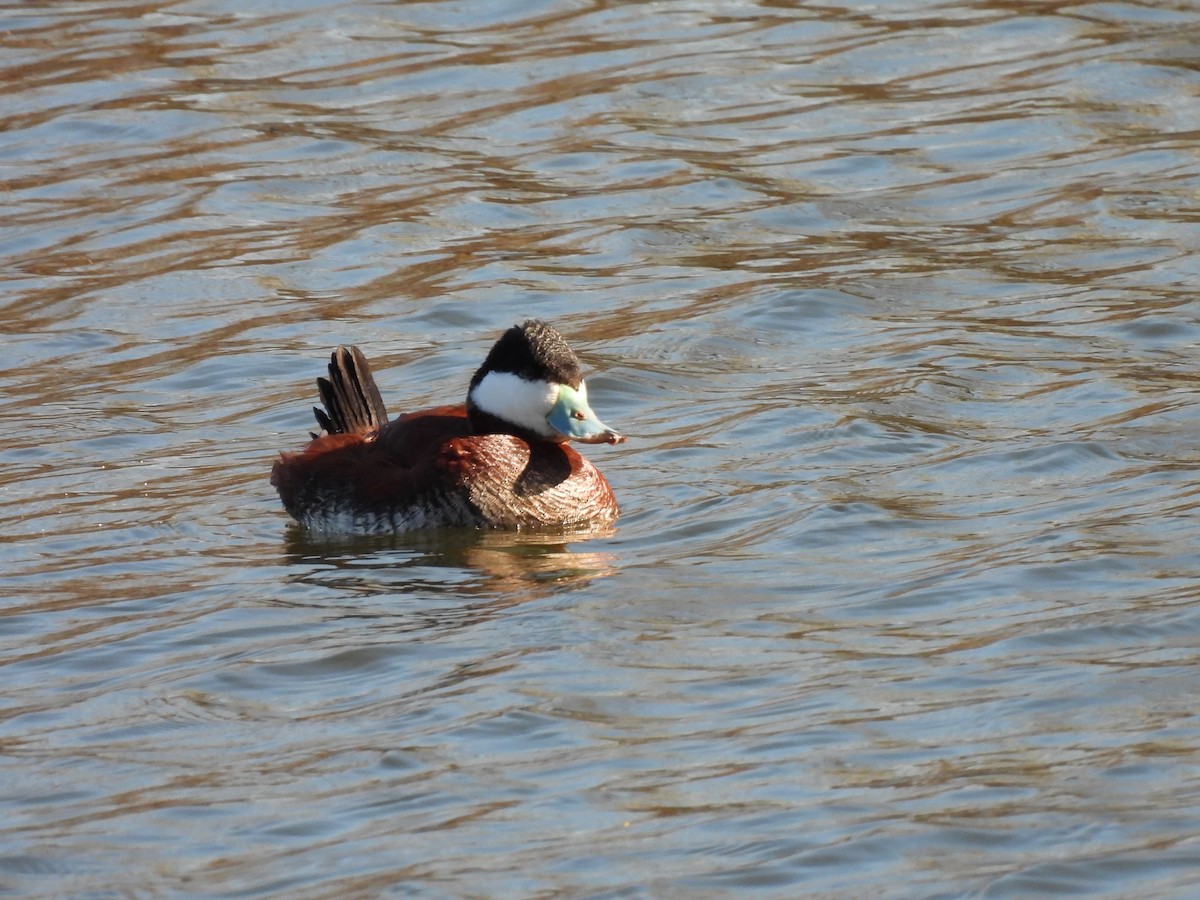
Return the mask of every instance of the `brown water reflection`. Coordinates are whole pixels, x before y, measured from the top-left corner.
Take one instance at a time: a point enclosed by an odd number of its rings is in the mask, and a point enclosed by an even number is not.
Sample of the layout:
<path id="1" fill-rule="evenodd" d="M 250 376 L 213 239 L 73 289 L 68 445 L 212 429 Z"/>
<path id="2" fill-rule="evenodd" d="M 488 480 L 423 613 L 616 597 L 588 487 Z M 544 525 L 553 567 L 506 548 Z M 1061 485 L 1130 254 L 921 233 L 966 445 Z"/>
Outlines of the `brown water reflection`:
<path id="1" fill-rule="evenodd" d="M 0 740 L 0 890 L 35 896 L 190 893 L 347 897 L 408 890 L 433 894 L 780 894 L 1186 896 L 1196 880 L 1197 511 L 1198 184 L 1195 111 L 1200 16 L 1189 3 L 898 3 L 846 7 L 757 3 L 270 2 L 9 3 L 1 36 L 0 407 L 0 658 L 6 685 Z M 584 352 L 592 391 L 633 439 L 596 457 L 625 510 L 613 533 L 590 537 L 443 534 L 328 545 L 291 530 L 265 478 L 276 450 L 304 440 L 313 369 L 338 342 L 364 346 L 395 409 L 458 401 L 496 330 L 532 314 L 555 321 Z"/>
<path id="2" fill-rule="evenodd" d="M 585 587 L 594 579 L 615 575 L 617 558 L 609 552 L 586 552 L 587 541 L 614 535 L 613 529 L 598 529 L 577 535 L 439 530 L 393 537 L 345 538 L 311 534 L 300 528 L 290 525 L 286 538 L 287 557 L 284 564 L 306 568 L 315 563 L 319 567 L 301 576 L 301 580 L 351 594 L 376 593 L 390 596 L 411 591 L 445 592 L 467 602 L 474 595 L 497 599 L 497 609 L 554 595 L 565 590 Z"/>

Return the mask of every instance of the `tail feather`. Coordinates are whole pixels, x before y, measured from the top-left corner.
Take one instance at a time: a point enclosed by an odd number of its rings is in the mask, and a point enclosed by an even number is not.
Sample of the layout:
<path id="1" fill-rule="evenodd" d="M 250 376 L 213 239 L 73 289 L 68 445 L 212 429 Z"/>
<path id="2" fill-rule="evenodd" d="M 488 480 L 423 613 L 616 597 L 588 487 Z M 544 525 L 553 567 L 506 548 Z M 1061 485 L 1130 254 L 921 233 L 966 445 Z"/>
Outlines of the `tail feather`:
<path id="1" fill-rule="evenodd" d="M 387 412 L 365 356 L 355 346 L 337 348 L 332 354 L 328 369 L 329 378 L 317 378 L 317 385 L 325 410 L 314 407 L 315 417 L 323 432 L 328 434 L 363 433 L 380 428 L 387 422 Z"/>

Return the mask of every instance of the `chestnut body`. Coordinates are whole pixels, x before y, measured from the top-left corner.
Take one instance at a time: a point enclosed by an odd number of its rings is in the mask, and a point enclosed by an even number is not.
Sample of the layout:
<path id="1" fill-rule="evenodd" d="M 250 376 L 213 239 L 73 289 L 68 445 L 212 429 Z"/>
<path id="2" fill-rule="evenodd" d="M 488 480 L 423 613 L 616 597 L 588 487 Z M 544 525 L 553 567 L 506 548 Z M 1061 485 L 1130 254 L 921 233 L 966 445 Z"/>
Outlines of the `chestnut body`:
<path id="1" fill-rule="evenodd" d="M 598 470 L 567 443 L 528 441 L 511 434 L 471 434 L 464 404 L 404 415 L 379 430 L 362 434 L 331 434 L 317 437 L 301 453 L 284 453 L 275 465 L 271 478 L 288 512 L 300 523 L 318 532 L 381 533 L 436 527 L 468 526 L 518 529 L 539 527 L 572 528 L 609 524 L 617 518 L 618 506 L 608 483 Z"/>
<path id="2" fill-rule="evenodd" d="M 535 528 L 576 529 L 608 525 L 618 517 L 618 507 L 608 482 L 592 464 L 567 444 L 567 437 L 594 443 L 619 443 L 625 439 L 601 424 L 586 404 L 586 389 L 573 354 L 554 330 L 543 323 L 528 322 L 505 333 L 473 380 L 467 403 L 405 414 L 390 422 L 365 357 L 355 348 L 338 348 L 332 356 L 328 379 L 317 379 L 325 410 L 315 409 L 322 431 L 300 452 L 281 454 L 270 475 L 289 515 L 314 531 L 367 534 L 441 527 Z M 505 340 L 524 353 L 532 340 L 536 365 L 544 342 L 556 353 L 567 353 L 573 369 L 552 369 L 544 378 L 535 367 L 533 376 L 506 362 Z M 544 408 L 511 410 L 495 398 L 512 396 L 511 386 L 533 398 L 545 397 Z M 541 420 L 563 423 L 564 436 Z"/>

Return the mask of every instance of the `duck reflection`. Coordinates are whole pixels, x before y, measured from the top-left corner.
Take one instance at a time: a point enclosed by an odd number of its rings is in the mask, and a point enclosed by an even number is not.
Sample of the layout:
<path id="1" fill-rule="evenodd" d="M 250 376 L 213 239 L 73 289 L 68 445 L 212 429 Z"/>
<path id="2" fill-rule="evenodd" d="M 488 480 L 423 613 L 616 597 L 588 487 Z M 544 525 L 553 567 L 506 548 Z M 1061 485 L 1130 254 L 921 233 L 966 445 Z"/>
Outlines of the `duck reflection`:
<path id="1" fill-rule="evenodd" d="M 451 530 L 377 536 L 317 536 L 299 527 L 289 528 L 285 541 L 285 564 L 304 567 L 305 572 L 296 576 L 297 582 L 334 588 L 357 595 L 419 592 L 427 595 L 456 595 L 466 602 L 485 600 L 488 607 L 509 606 L 577 588 L 616 571 L 615 558 L 610 552 L 573 550 L 576 543 L 614 534 L 616 529 L 605 528 L 576 533 L 534 533 L 493 531 Z"/>

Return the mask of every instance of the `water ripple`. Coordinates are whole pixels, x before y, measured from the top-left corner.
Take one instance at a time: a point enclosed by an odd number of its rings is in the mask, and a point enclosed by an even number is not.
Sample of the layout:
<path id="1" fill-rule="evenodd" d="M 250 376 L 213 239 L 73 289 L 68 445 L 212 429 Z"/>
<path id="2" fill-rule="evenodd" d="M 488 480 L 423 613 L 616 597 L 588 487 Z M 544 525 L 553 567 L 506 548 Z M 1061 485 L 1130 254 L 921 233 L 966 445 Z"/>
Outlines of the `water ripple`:
<path id="1" fill-rule="evenodd" d="M 125 7 L 89 2 L 12 6 L 1 39 L 0 178 L 3 182 L 0 408 L 13 424 L 0 451 L 3 769 L 15 787 L 0 804 L 0 885 L 33 895 L 212 893 L 319 898 L 392 893 L 622 895 L 763 893 L 1022 896 L 1063 891 L 1179 897 L 1195 882 L 1197 565 L 1197 203 L 1195 10 L 1186 4 L 1115 3 L 799 6 L 760 3 L 260 2 L 150 0 Z M 338 342 L 365 347 L 393 410 L 457 400 L 495 333 L 526 314 L 553 319 L 582 351 L 596 406 L 632 440 L 588 453 L 614 484 L 624 514 L 602 535 L 426 535 L 319 541 L 287 526 L 265 480 L 274 452 L 302 442 L 324 354 Z"/>

